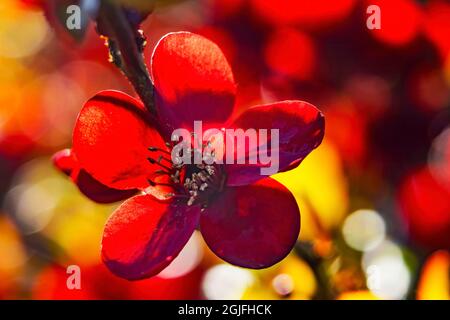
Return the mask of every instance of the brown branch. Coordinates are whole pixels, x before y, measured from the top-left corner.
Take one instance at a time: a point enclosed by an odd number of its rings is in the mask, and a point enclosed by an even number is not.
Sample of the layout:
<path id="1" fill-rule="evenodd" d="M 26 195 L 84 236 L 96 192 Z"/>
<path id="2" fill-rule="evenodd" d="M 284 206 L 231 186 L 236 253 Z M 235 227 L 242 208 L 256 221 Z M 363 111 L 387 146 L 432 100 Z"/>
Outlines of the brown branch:
<path id="1" fill-rule="evenodd" d="M 102 29 L 101 31 L 108 39 L 108 45 L 113 61 L 121 70 L 131 83 L 141 100 L 152 115 L 156 115 L 153 92 L 153 85 L 143 58 L 143 47 L 138 43 L 143 43 L 143 36 L 137 30 L 133 30 L 122 9 L 115 1 L 102 0 L 97 20 Z"/>
<path id="2" fill-rule="evenodd" d="M 295 247 L 295 251 L 299 257 L 303 259 L 310 267 L 313 272 L 317 282 L 318 288 L 315 297 L 319 299 L 331 300 L 335 298 L 335 293 L 331 286 L 330 287 L 329 279 L 322 263 L 323 262 L 321 257 L 319 257 L 315 254 L 311 243 L 305 242 L 298 242 Z"/>

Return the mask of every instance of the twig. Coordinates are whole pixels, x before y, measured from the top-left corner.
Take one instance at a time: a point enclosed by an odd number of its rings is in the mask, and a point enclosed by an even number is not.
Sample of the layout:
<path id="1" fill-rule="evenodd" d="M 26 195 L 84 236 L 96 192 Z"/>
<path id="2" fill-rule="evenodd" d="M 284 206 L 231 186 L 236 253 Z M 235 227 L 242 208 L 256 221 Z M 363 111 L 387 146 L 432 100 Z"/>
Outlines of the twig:
<path id="1" fill-rule="evenodd" d="M 315 254 L 311 244 L 306 242 L 298 242 L 295 248 L 295 252 L 297 253 L 299 257 L 303 259 L 311 268 L 318 284 L 318 290 L 316 294 L 316 298 L 330 300 L 334 298 L 335 294 L 329 283 L 329 280 L 323 265 L 322 263 L 322 259 Z"/>
<path id="2" fill-rule="evenodd" d="M 153 85 L 143 58 L 143 35 L 133 28 L 127 19 L 124 12 L 120 6 L 113 1 L 107 0 L 103 0 L 101 4 L 97 20 L 108 38 L 108 45 L 113 61 L 121 70 L 128 79 L 145 106 L 152 115 L 156 115 L 153 94 Z"/>

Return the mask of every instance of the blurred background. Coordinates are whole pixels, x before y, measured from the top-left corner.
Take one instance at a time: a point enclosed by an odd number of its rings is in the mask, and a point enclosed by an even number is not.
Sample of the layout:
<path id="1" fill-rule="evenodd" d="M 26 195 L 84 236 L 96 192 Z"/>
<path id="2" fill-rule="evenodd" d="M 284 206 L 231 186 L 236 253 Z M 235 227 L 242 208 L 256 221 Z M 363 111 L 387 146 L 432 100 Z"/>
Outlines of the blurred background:
<path id="1" fill-rule="evenodd" d="M 443 0 L 314 0 L 222 0 L 160 1 L 142 26 L 147 37 L 146 62 L 159 38 L 168 32 L 186 30 L 201 34 L 219 44 L 232 66 L 238 86 L 238 108 L 287 99 L 306 100 L 319 107 L 326 116 L 325 141 L 297 169 L 275 176 L 294 193 L 301 211 L 302 226 L 297 246 L 286 259 L 269 269 L 256 271 L 239 268 L 226 264 L 209 251 L 199 234 L 195 234 L 179 257 L 157 277 L 137 282 L 129 282 L 115 277 L 101 264 L 99 252 L 103 225 L 116 205 L 101 205 L 88 200 L 69 179 L 54 169 L 50 159 L 54 152 L 71 145 L 71 134 L 77 114 L 86 99 L 103 89 L 116 89 L 134 94 L 128 82 L 108 60 L 108 51 L 90 23 L 75 35 L 64 32 L 44 0 L 1 0 L 0 8 L 0 299 L 449 299 L 450 235 L 450 2 Z M 373 3 L 381 7 L 381 30 L 368 30 L 366 8 Z M 81 290 L 69 290 L 66 285 L 68 265 L 81 266 Z M 154 0 L 126 0 L 126 5 L 141 9 L 153 8 Z"/>

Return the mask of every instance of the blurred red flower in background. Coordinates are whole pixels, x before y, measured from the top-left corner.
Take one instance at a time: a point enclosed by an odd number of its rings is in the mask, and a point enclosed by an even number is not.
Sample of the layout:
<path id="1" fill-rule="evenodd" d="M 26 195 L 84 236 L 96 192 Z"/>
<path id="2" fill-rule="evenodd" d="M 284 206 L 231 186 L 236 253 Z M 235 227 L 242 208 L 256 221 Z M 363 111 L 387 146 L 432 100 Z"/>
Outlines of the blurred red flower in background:
<path id="1" fill-rule="evenodd" d="M 259 129 L 276 128 L 280 130 L 279 159 L 281 172 L 295 167 L 322 141 L 324 133 L 324 118 L 320 111 L 310 104 L 299 101 L 287 101 L 251 108 L 231 120 L 236 88 L 230 66 L 220 50 L 214 43 L 200 36 L 185 32 L 170 34 L 161 39 L 154 51 L 152 61 L 152 71 L 156 92 L 157 119 L 152 118 L 141 102 L 123 93 L 115 91 L 103 91 L 88 101 L 81 110 L 73 133 L 73 153 L 55 155 L 55 164 L 75 181 L 82 190 L 80 174 L 85 171 L 92 184 L 101 184 L 104 192 L 109 188 L 130 191 L 141 189 L 148 194 L 135 196 L 124 203 L 112 214 L 105 227 L 102 244 L 102 258 L 112 273 L 128 279 L 139 279 L 155 275 L 170 264 L 199 225 L 206 242 L 217 255 L 230 263 L 249 268 L 264 268 L 278 262 L 288 254 L 296 242 L 300 226 L 300 216 L 295 199 L 283 185 L 260 174 L 260 165 L 191 165 L 177 166 L 167 159 L 170 149 L 165 141 L 170 131 L 178 127 L 191 129 L 194 120 L 203 120 L 206 127 L 217 125 L 242 129 L 255 128 Z"/>
<path id="2" fill-rule="evenodd" d="M 251 0 L 254 11 L 265 21 L 273 24 L 284 25 L 296 25 L 305 26 L 309 28 L 321 28 L 329 25 L 347 16 L 356 3 L 356 0 L 336 0 L 331 2 L 300 0 L 281 0 L 276 1 L 270 0 Z"/>
<path id="3" fill-rule="evenodd" d="M 44 5 L 44 1 L 46 0 L 19 0 L 20 3 L 26 6 L 28 6 L 36 8 L 42 8 Z"/>
<path id="4" fill-rule="evenodd" d="M 294 29 L 284 28 L 286 29 L 275 30 L 270 36 L 265 48 L 265 59 L 268 66 L 274 71 L 283 75 L 292 76 L 294 79 L 305 80 L 311 77 L 316 63 L 316 57 L 314 43 L 310 37 L 305 33 L 299 32 Z"/>
<path id="5" fill-rule="evenodd" d="M 427 36 L 435 45 L 440 52 L 444 60 L 450 55 L 450 5 L 447 1 L 441 0 L 437 0 L 435 1 L 431 1 L 426 4 L 425 14 L 424 31 Z"/>
<path id="6" fill-rule="evenodd" d="M 399 195 L 399 202 L 401 211 L 409 229 L 412 239 L 424 246 L 436 249 L 450 249 L 450 181 L 439 181 L 434 177 L 429 168 L 424 168 L 415 172 L 409 176 L 400 188 Z"/>
<path id="7" fill-rule="evenodd" d="M 366 7 L 373 5 L 378 5 L 382 14 L 382 28 L 370 30 L 372 35 L 376 38 L 384 43 L 394 46 L 400 46 L 405 45 L 412 41 L 418 35 L 421 30 L 422 17 L 422 13 L 418 5 L 414 1 L 406 0 L 371 0 L 369 1 L 365 1 Z M 400 17 L 407 17 L 407 19 L 403 19 Z"/>
<path id="8" fill-rule="evenodd" d="M 103 264 L 83 266 L 83 271 L 81 288 L 77 290 L 70 290 L 66 284 L 68 276 L 64 267 L 56 265 L 50 265 L 43 269 L 37 276 L 31 292 L 33 299 L 44 300 L 70 300 L 101 299 L 158 299 L 165 300 L 188 299 L 196 299 L 200 297 L 200 287 L 202 272 L 201 268 L 197 268 L 185 275 L 175 278 L 169 278 L 155 277 L 137 282 L 130 282 L 116 277 L 110 273 Z"/>

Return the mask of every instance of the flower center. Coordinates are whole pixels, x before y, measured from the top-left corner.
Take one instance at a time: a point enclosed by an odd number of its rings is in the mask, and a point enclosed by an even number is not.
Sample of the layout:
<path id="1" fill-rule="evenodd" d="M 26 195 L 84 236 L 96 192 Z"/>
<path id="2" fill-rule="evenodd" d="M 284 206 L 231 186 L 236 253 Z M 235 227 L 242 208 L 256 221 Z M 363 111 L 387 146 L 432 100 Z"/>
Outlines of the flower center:
<path id="1" fill-rule="evenodd" d="M 216 164 L 208 164 L 204 162 L 197 164 L 174 163 L 170 158 L 171 152 L 155 147 L 149 147 L 148 150 L 155 153 L 157 152 L 161 153 L 156 157 L 148 157 L 147 160 L 152 164 L 156 164 L 161 168 L 154 172 L 153 176 L 155 180 L 148 179 L 150 186 L 166 186 L 171 188 L 172 192 L 166 195 L 169 197 L 175 197 L 185 199 L 188 206 L 199 205 L 204 209 L 217 194 L 222 191 L 225 184 L 226 176 L 222 165 Z M 169 178 L 169 182 L 161 182 L 155 181 L 161 176 L 165 176 Z M 165 144 L 170 148 L 173 147 L 168 143 Z"/>
<path id="2" fill-rule="evenodd" d="M 187 167 L 187 172 L 188 176 L 184 181 L 183 185 L 189 196 L 187 204 L 189 206 L 195 204 L 201 204 L 203 208 L 207 206 L 210 200 L 218 193 L 222 191 L 225 181 L 225 176 L 221 171 L 221 166 L 215 166 L 202 163 L 198 165 L 191 165 Z"/>

